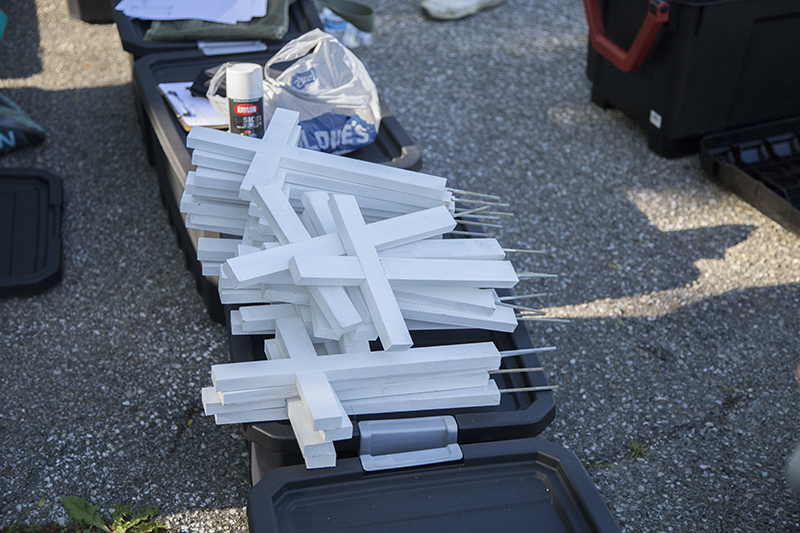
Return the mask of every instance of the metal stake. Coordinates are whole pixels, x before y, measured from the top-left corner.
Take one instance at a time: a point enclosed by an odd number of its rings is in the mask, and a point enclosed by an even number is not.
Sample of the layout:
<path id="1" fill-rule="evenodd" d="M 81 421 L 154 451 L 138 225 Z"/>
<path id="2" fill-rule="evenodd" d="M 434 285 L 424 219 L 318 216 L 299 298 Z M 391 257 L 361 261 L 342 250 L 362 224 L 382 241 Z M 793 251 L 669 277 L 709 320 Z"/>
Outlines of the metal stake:
<path id="1" fill-rule="evenodd" d="M 469 196 L 485 197 L 493 200 L 500 201 L 502 198 L 498 196 L 484 193 L 480 193 L 469 191 L 452 188 L 448 188 L 449 191 L 456 194 L 461 194 Z"/>
<path id="2" fill-rule="evenodd" d="M 519 253 L 540 254 L 544 254 L 547 253 L 543 250 L 535 250 L 523 249 L 507 248 L 503 248 L 503 251 L 507 253 Z"/>
<path id="3" fill-rule="evenodd" d="M 498 207 L 509 207 L 510 209 L 510 204 L 501 202 L 494 202 L 479 200 L 469 200 L 465 199 L 455 198 L 455 201 L 458 203 L 478 205 L 482 205 Z"/>
<path id="4" fill-rule="evenodd" d="M 490 236 L 487 233 L 463 231 L 454 230 L 448 233 L 455 235 L 473 236 L 482 237 L 486 237 Z"/>
<path id="5" fill-rule="evenodd" d="M 466 225 L 470 225 L 489 228 L 503 228 L 503 226 L 499 224 L 495 224 L 482 222 L 478 221 L 464 221 L 466 222 L 462 222 Z"/>
<path id="6" fill-rule="evenodd" d="M 505 389 L 499 389 L 500 394 L 501 393 L 529 392 L 549 391 L 558 390 L 558 386 L 553 385 L 551 386 L 541 386 L 525 387 Z"/>
<path id="7" fill-rule="evenodd" d="M 501 302 L 498 305 L 515 309 L 525 312 L 523 314 L 529 313 L 536 316 L 542 316 L 546 314 L 544 311 L 538 309 L 532 308 L 525 306 L 514 304 L 505 303 Z"/>
<path id="8" fill-rule="evenodd" d="M 489 209 L 489 206 L 483 206 L 478 208 L 462 211 L 455 210 L 457 212 L 453 215 L 455 219 L 455 217 L 459 217 L 472 214 L 473 213 L 477 213 Z"/>
<path id="9" fill-rule="evenodd" d="M 518 299 L 535 298 L 543 297 L 547 295 L 547 293 L 532 293 L 534 294 L 516 295 L 499 297 L 498 299 L 501 301 L 514 300 Z"/>
<path id="10" fill-rule="evenodd" d="M 570 320 L 564 319 L 551 318 L 547 318 L 532 316 L 525 316 L 517 315 L 516 318 L 519 321 L 532 321 L 530 322 L 536 321 L 547 322 L 566 323 L 570 323 Z"/>
<path id="11" fill-rule="evenodd" d="M 493 215 L 509 217 L 515 217 L 514 213 L 507 212 L 493 211 L 487 211 L 482 214 L 489 215 Z"/>
<path id="12" fill-rule="evenodd" d="M 529 280 L 535 278 L 555 278 L 559 276 L 556 274 L 549 274 L 530 272 L 520 272 L 516 274 L 520 280 Z"/>
<path id="13" fill-rule="evenodd" d="M 528 348 L 523 349 L 502 351 L 500 353 L 502 357 L 506 357 L 546 352 L 555 351 L 556 347 L 552 346 L 550 347 Z"/>
<path id="14" fill-rule="evenodd" d="M 491 374 L 508 374 L 512 373 L 535 372 L 543 372 L 545 368 L 541 367 L 527 367 L 529 368 L 507 369 L 500 369 L 488 372 Z"/>

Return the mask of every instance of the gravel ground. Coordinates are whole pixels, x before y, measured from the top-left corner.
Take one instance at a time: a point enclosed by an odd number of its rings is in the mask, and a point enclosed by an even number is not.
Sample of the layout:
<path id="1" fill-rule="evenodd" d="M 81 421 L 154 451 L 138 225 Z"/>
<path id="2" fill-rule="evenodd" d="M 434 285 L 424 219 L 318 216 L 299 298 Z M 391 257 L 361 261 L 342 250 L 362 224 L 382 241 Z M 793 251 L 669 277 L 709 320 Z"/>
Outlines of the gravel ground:
<path id="1" fill-rule="evenodd" d="M 505 247 L 544 249 L 547 255 L 516 258 L 516 268 L 560 274 L 558 278 L 520 284 L 518 293 L 547 291 L 540 304 L 552 316 L 572 319 L 569 324 L 530 324 L 533 342 L 559 348 L 541 358 L 557 391 L 557 418 L 541 437 L 573 451 L 581 460 L 623 531 L 797 531 L 800 526 L 800 497 L 786 486 L 785 461 L 800 440 L 799 393 L 791 375 L 799 359 L 800 239 L 708 179 L 696 156 L 665 160 L 648 151 L 642 131 L 619 112 L 602 110 L 590 102 L 591 84 L 585 75 L 587 31 L 581 2 L 508 0 L 500 7 L 452 24 L 425 20 L 416 1 L 369 0 L 378 14 L 373 46 L 356 50 L 372 75 L 384 101 L 423 150 L 425 171 L 449 178 L 452 187 L 501 195 L 518 215 L 494 233 Z M 64 178 L 64 281 L 39 296 L 0 302 L 0 525 L 66 519 L 58 498 L 73 493 L 106 508 L 116 503 L 157 506 L 174 531 L 245 531 L 248 484 L 245 444 L 236 427 L 217 427 L 200 413 L 199 389 L 207 384 L 210 365 L 228 360 L 225 329 L 208 318 L 160 201 L 155 169 L 148 165 L 133 105 L 130 62 L 113 24 L 91 25 L 70 17 L 64 0 L 0 3 L 10 20 L 0 47 L 0 89 L 49 131 L 45 144 L 3 156 L 2 166 L 50 169 Z"/>

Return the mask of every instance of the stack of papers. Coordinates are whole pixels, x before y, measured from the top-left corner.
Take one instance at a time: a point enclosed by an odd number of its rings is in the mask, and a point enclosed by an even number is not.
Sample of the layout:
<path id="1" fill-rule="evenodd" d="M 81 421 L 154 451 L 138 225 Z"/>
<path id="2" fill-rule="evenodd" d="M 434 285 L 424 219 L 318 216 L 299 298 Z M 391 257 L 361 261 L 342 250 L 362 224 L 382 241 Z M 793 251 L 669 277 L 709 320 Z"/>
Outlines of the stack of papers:
<path id="1" fill-rule="evenodd" d="M 117 4 L 116 9 L 121 11 L 130 18 L 136 18 L 146 20 L 169 20 L 192 19 L 231 24 L 248 21 L 255 17 L 262 17 L 266 15 L 267 0 L 229 0 L 222 2 L 218 0 L 122 0 Z"/>

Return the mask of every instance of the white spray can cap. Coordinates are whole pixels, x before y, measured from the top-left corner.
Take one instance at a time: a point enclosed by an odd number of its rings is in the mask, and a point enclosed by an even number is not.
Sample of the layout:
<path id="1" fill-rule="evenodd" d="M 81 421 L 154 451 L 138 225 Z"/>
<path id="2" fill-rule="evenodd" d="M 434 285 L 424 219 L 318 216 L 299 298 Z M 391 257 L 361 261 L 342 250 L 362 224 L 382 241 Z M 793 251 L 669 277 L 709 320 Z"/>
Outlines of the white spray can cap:
<path id="1" fill-rule="evenodd" d="M 226 93 L 228 98 L 245 100 L 262 97 L 263 93 L 262 66 L 252 63 L 238 63 L 228 67 L 225 72 L 226 78 Z"/>

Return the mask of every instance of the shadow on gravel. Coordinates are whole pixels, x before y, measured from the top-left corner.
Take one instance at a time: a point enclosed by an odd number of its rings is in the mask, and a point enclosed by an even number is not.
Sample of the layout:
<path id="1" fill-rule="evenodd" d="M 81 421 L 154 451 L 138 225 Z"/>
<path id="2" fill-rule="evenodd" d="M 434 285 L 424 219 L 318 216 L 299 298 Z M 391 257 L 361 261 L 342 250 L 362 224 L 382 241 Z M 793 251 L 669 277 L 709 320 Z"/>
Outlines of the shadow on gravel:
<path id="1" fill-rule="evenodd" d="M 701 272 L 694 263 L 700 259 L 723 259 L 726 250 L 746 240 L 754 228 L 747 225 L 724 225 L 665 232 L 657 229 L 635 206 L 620 198 L 619 207 L 615 207 L 608 220 L 581 221 L 581 226 L 571 231 L 562 246 L 570 248 L 570 263 L 565 265 L 565 271 L 558 271 L 563 287 L 547 288 L 550 293 L 558 296 L 558 305 L 574 305 L 604 299 L 613 299 L 640 295 L 687 286 L 697 280 Z"/>
<path id="2" fill-rule="evenodd" d="M 559 386 L 557 401 L 560 405 L 557 425 L 565 428 L 596 425 L 597 431 L 592 437 L 574 436 L 580 440 L 586 439 L 585 448 L 598 450 L 590 460 L 620 458 L 627 453 L 627 444 L 634 439 L 651 445 L 693 432 L 711 435 L 722 428 L 732 443 L 744 438 L 776 443 L 800 440 L 800 429 L 796 415 L 800 394 L 794 379 L 794 370 L 800 361 L 797 333 L 800 329 L 800 316 L 796 311 L 800 301 L 800 284 L 791 284 L 731 291 L 684 306 L 664 316 L 656 317 L 574 319 L 563 328 L 564 335 L 555 342 L 568 361 L 554 360 L 550 363 L 554 384 Z"/>
<path id="3" fill-rule="evenodd" d="M 772 521 L 794 523 L 800 518 L 797 494 L 789 492 L 785 482 L 786 460 L 800 440 L 797 412 L 800 407 L 800 392 L 793 376 L 800 357 L 797 333 L 800 328 L 800 283 L 732 291 L 687 305 L 662 317 L 578 319 L 565 327 L 563 337 L 556 342 L 563 356 L 545 363 L 559 388 L 556 399 L 559 413 L 552 427 L 555 441 L 568 443 L 588 468 L 621 523 L 638 526 L 626 531 L 660 531 L 650 525 L 668 522 L 681 531 L 698 531 L 707 513 L 718 521 L 714 531 L 798 531 L 792 528 L 766 525 Z M 637 506 L 637 502 L 662 502 L 666 499 L 675 506 Z"/>
<path id="4" fill-rule="evenodd" d="M 10 166 L 45 166 L 55 171 L 61 168 L 78 169 L 82 172 L 106 176 L 121 171 L 113 167 L 115 160 L 121 158 L 118 147 L 120 142 L 129 149 L 133 149 L 142 136 L 136 120 L 132 84 L 119 85 L 74 89 L 48 90 L 32 87 L 0 89 L 3 95 L 11 99 L 45 130 L 46 139 L 40 145 L 20 149 L 3 155 L 3 164 Z"/>
<path id="5" fill-rule="evenodd" d="M 39 52 L 39 36 L 38 19 L 34 1 L 16 1 L 2 2 L 2 8 L 8 19 L 2 40 L 0 40 L 0 79 L 26 78 L 42 71 L 43 66 Z"/>

